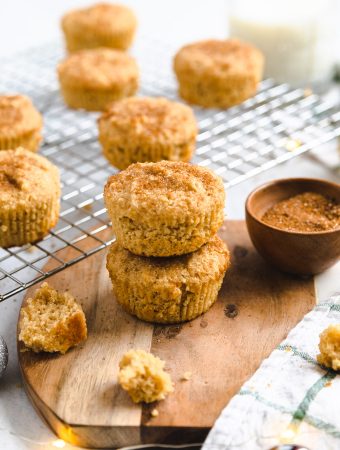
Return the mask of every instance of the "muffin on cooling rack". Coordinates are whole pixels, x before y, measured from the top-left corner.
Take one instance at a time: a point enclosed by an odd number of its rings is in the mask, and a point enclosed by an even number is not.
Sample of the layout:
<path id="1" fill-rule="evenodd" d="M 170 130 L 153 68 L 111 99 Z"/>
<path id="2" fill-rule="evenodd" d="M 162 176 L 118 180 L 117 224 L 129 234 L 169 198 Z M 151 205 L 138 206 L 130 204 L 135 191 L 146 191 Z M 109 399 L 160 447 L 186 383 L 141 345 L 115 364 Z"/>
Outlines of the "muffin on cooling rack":
<path id="1" fill-rule="evenodd" d="M 104 189 L 104 196 L 109 215 L 112 221 L 113 230 L 120 245 L 135 254 L 149 256 L 166 256 L 179 255 L 195 251 L 208 241 L 217 231 L 223 222 L 225 193 L 222 179 L 208 169 L 183 162 L 162 161 L 155 163 L 139 163 L 133 164 L 123 171 L 110 177 Z"/>
<path id="2" fill-rule="evenodd" d="M 132 97 L 114 103 L 103 113 L 98 122 L 99 126 L 99 139 L 102 145 L 104 154 L 110 163 L 120 169 L 125 169 L 131 164 L 137 162 L 155 162 L 163 160 L 182 161 L 190 161 L 195 145 L 197 130 L 197 124 L 191 108 L 179 103 L 162 98 Z"/>
<path id="3" fill-rule="evenodd" d="M 5 150 L 0 152 L 0 247 L 18 246 L 42 239 L 58 221 L 60 198 L 60 187 L 59 172 L 57 168 L 45 158 L 22 148 L 14 150 Z"/>
<path id="4" fill-rule="evenodd" d="M 101 47 L 105 47 L 125 50 L 131 46 L 134 37 L 137 25 L 137 20 L 135 15 L 132 10 L 125 6 L 106 3 L 99 3 L 87 8 L 74 10 L 67 13 L 62 19 L 61 25 L 65 36 L 67 50 L 70 52 L 86 49 Z"/>
<path id="5" fill-rule="evenodd" d="M 225 272 L 230 264 L 229 253 L 225 244 L 219 237 L 214 236 L 210 241 L 195 252 L 191 254 L 168 258 L 150 258 L 134 255 L 117 243 L 111 245 L 107 258 L 107 267 L 113 286 L 113 291 L 118 302 L 125 310 L 143 320 L 158 323 L 177 323 L 193 319 L 208 310 L 216 300 Z"/>
<path id="6" fill-rule="evenodd" d="M 14 149 L 18 147 L 23 146 L 29 150 L 33 151 L 37 151 L 42 138 L 41 134 L 42 126 L 42 116 L 36 109 L 29 98 L 24 95 L 4 95 L 0 97 L 0 150 Z"/>
<path id="7" fill-rule="evenodd" d="M 62 95 L 63 95 L 65 102 L 69 107 L 77 109 L 82 108 L 90 111 L 103 110 L 112 102 L 135 94 L 138 88 L 139 80 L 139 73 L 137 65 L 134 59 L 124 52 L 105 48 L 96 48 L 98 49 L 83 50 L 73 53 L 58 65 L 58 73 Z"/>
<path id="8" fill-rule="evenodd" d="M 174 59 L 174 68 L 179 84 L 179 92 L 181 97 L 190 103 L 208 107 L 226 108 L 240 103 L 255 94 L 258 84 L 262 77 L 264 58 L 261 52 L 253 46 L 235 39 L 228 40 L 207 40 L 187 45 L 180 49 Z"/>

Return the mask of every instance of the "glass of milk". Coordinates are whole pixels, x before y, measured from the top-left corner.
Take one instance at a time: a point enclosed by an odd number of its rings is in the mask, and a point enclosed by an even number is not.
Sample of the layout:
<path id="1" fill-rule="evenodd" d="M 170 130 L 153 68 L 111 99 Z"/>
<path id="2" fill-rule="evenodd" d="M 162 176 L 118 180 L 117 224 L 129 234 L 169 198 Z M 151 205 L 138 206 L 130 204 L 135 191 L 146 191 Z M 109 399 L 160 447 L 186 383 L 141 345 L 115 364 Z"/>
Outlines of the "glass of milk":
<path id="1" fill-rule="evenodd" d="M 308 86 L 313 83 L 323 83 L 329 81 L 334 74 L 335 62 L 340 53 L 338 31 L 340 31 L 340 21 L 337 15 L 336 0 L 235 0 L 230 2 L 229 28 L 231 37 L 239 38 L 253 44 L 265 54 L 265 69 L 264 76 L 272 78 L 281 83 L 286 82 L 296 86 Z"/>

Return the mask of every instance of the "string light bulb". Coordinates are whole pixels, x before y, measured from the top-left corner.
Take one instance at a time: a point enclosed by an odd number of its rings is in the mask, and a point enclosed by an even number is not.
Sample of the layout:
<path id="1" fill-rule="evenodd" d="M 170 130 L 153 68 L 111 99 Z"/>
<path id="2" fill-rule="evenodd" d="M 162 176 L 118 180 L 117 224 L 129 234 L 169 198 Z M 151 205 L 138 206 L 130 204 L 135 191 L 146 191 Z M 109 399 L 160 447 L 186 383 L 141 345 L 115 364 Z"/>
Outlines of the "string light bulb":
<path id="1" fill-rule="evenodd" d="M 65 441 L 61 439 L 56 439 L 58 440 L 53 441 L 52 445 L 57 448 L 60 449 L 64 448 L 66 444 L 65 445 Z"/>
<path id="2" fill-rule="evenodd" d="M 297 427 L 292 425 L 289 425 L 280 435 L 280 443 L 289 443 L 293 441 L 297 434 Z"/>

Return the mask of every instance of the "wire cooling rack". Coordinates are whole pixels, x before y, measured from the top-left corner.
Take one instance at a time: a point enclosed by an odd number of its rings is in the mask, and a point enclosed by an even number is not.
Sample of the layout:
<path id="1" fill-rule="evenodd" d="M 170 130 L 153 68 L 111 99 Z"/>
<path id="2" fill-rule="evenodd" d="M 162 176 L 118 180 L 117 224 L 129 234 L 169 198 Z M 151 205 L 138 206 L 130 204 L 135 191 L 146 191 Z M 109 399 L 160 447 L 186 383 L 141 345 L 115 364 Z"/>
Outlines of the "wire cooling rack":
<path id="1" fill-rule="evenodd" d="M 62 186 L 61 212 L 58 224 L 43 240 L 33 245 L 0 250 L 0 302 L 5 299 L 106 247 L 112 240 L 108 230 L 109 222 L 104 205 L 102 191 L 107 178 L 115 171 L 102 156 L 97 139 L 96 114 L 67 109 L 60 98 L 55 72 L 56 64 L 63 56 L 63 49 L 54 43 L 15 56 L 2 62 L 0 74 L 0 93 L 25 93 L 31 97 L 44 116 L 44 140 L 40 153 L 58 166 L 61 172 Z M 340 111 L 335 105 L 301 89 L 293 89 L 285 84 L 276 85 L 272 80 L 265 80 L 261 84 L 257 95 L 242 104 L 226 111 L 194 108 L 200 129 L 194 163 L 211 168 L 222 177 L 227 188 L 316 147 L 340 135 Z M 134 52 L 141 69 L 141 95 L 160 96 L 177 99 L 176 85 L 171 69 L 173 50 L 149 39 L 141 38 Z"/>

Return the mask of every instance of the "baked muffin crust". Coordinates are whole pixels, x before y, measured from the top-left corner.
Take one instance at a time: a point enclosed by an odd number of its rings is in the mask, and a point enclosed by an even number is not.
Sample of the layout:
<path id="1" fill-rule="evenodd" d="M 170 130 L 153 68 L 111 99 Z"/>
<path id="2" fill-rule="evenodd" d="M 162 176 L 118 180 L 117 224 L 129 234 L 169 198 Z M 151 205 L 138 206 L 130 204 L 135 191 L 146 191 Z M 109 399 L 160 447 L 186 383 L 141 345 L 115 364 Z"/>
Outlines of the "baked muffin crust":
<path id="1" fill-rule="evenodd" d="M 195 251 L 208 241 L 217 231 L 223 222 L 225 193 L 221 178 L 208 169 L 182 162 L 161 161 L 157 163 L 137 163 L 130 166 L 125 170 L 109 178 L 104 190 L 104 196 L 109 215 L 112 221 L 113 230 L 119 243 L 125 248 L 138 255 L 153 256 L 168 256 L 184 254 Z"/>
<path id="2" fill-rule="evenodd" d="M 59 172 L 57 168 L 45 158 L 22 148 L 14 150 L 8 150 L 0 152 L 0 247 L 8 247 L 33 242 L 42 238 L 58 221 L 60 197 L 60 187 Z"/>
<path id="3" fill-rule="evenodd" d="M 160 323 L 177 323 L 193 319 L 208 310 L 216 300 L 225 272 L 230 264 L 229 253 L 225 244 L 219 237 L 214 236 L 209 242 L 193 253 L 176 257 L 166 258 L 149 258 L 135 255 L 126 250 L 117 243 L 111 245 L 107 258 L 107 267 L 113 286 L 113 291 L 118 302 L 130 313 L 145 321 Z"/>
<path id="4" fill-rule="evenodd" d="M 235 105 L 255 94 L 259 82 L 262 76 L 264 59 L 262 53 L 253 46 L 235 39 L 228 40 L 206 40 L 187 45 L 180 49 L 174 59 L 174 69 L 179 82 L 179 91 L 181 96 L 190 103 L 196 104 L 206 107 L 219 107 L 223 108 Z"/>
<path id="5" fill-rule="evenodd" d="M 125 6 L 121 5 L 105 3 L 99 3 L 86 8 L 73 10 L 64 15 L 61 25 L 65 34 L 67 49 L 70 52 L 86 49 L 100 47 L 106 47 L 126 50 L 132 43 L 137 25 L 137 20 L 135 15 L 132 10 Z"/>
<path id="6" fill-rule="evenodd" d="M 58 74 L 62 92 L 65 101 L 71 108 L 82 108 L 90 110 L 102 110 L 112 102 L 127 96 L 133 95 L 138 88 L 139 78 L 139 74 L 137 65 L 134 59 L 127 54 L 121 51 L 104 48 L 99 48 L 90 50 L 83 50 L 72 54 L 58 65 Z"/>
<path id="7" fill-rule="evenodd" d="M 41 114 L 37 111 L 28 97 L 24 95 L 4 95 L 0 97 L 0 150 L 14 149 L 20 146 L 25 146 L 28 150 L 37 151 L 41 140 L 42 118 Z"/>
<path id="8" fill-rule="evenodd" d="M 180 103 L 161 98 L 139 97 L 131 97 L 114 103 L 103 113 L 98 122 L 99 128 L 99 139 L 103 147 L 104 154 L 111 163 L 120 169 L 125 169 L 131 164 L 137 162 L 155 162 L 163 160 L 178 160 L 187 161 L 191 158 L 195 145 L 197 130 L 197 125 L 192 109 Z"/>

